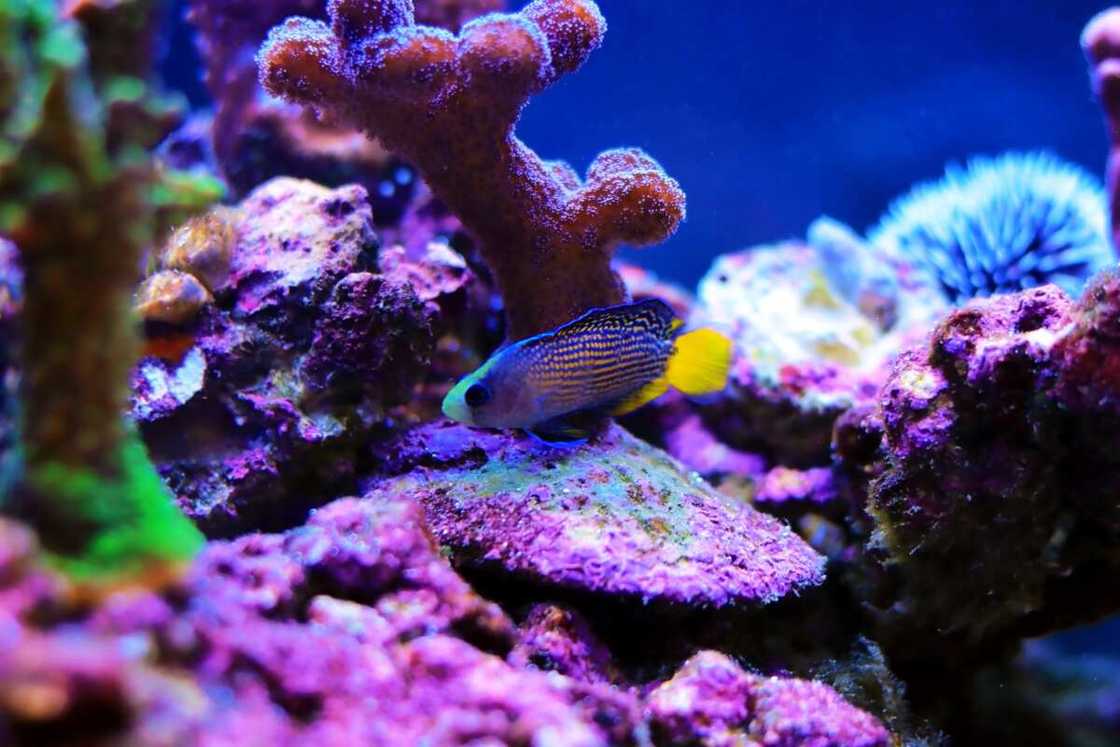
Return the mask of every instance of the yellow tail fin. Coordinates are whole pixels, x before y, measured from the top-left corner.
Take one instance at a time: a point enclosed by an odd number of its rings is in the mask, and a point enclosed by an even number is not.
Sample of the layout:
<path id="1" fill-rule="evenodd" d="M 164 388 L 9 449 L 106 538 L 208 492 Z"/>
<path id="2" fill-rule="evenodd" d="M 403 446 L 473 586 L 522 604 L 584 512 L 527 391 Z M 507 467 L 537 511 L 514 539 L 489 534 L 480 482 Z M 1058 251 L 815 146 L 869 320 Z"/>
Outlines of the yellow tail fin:
<path id="1" fill-rule="evenodd" d="M 732 342 L 728 337 L 712 329 L 703 328 L 684 334 L 677 338 L 673 355 L 669 361 L 666 376 L 670 385 L 688 395 L 699 395 L 720 391 L 725 387 L 731 364 Z"/>

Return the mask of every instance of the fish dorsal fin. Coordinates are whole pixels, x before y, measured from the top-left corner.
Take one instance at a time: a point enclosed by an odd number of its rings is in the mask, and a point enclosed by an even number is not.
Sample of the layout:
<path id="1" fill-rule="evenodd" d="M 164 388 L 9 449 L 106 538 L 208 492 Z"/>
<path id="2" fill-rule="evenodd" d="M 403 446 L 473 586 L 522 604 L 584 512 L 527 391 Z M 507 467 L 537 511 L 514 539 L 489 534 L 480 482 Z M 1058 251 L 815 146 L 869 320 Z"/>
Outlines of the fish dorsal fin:
<path id="1" fill-rule="evenodd" d="M 648 298 L 637 302 L 590 309 L 575 319 L 556 328 L 550 335 L 561 336 L 608 328 L 624 328 L 639 331 L 643 328 L 656 330 L 668 334 L 677 328 L 680 324 L 671 308 L 662 300 L 655 298 Z"/>
<path id="2" fill-rule="evenodd" d="M 667 377 L 662 376 L 617 402 L 609 409 L 609 414 L 613 416 L 621 416 L 627 414 L 652 401 L 669 390 L 669 382 Z"/>
<path id="3" fill-rule="evenodd" d="M 681 335 L 676 340 L 673 354 L 669 360 L 666 375 L 669 384 L 687 395 L 700 395 L 720 391 L 725 387 L 731 364 L 732 342 L 728 337 L 712 329 L 702 328 Z"/>

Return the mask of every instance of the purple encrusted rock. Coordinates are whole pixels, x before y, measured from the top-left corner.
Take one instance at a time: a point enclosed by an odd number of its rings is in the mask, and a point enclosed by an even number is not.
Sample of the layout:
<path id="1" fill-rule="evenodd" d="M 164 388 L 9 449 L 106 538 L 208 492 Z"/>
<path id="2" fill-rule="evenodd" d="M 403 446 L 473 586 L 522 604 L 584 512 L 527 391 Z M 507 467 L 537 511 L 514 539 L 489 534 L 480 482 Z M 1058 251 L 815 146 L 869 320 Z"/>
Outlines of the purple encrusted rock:
<path id="1" fill-rule="evenodd" d="M 688 660 L 673 677 L 652 690 L 646 698 L 646 713 L 660 742 L 674 745 L 681 744 L 730 745 L 743 736 L 743 730 L 752 716 L 749 697 L 753 678 L 727 656 L 714 651 L 701 651 Z"/>
<path id="2" fill-rule="evenodd" d="M 852 706 L 830 687 L 820 682 L 790 678 L 768 677 L 752 677 L 751 698 L 752 717 L 747 733 L 756 743 L 770 747 L 886 747 L 892 743 L 890 733 L 875 717 Z"/>
<path id="3" fill-rule="evenodd" d="M 111 595 L 92 610 L 66 608 L 61 587 L 43 587 L 28 559 L 35 542 L 22 528 L 0 522 L 0 547 L 8 548 L 0 566 L 0 741 L 42 747 L 73 743 L 73 734 L 99 743 L 231 745 L 253 743 L 344 745 L 558 744 L 595 746 L 633 744 L 643 729 L 639 698 L 625 691 L 507 662 L 514 634 L 512 623 L 496 606 L 480 598 L 453 571 L 431 539 L 417 505 L 406 499 L 343 499 L 318 510 L 307 525 L 280 535 L 258 534 L 207 546 L 183 585 L 162 595 L 146 592 Z M 34 609 L 23 600 L 38 599 Z"/>
<path id="4" fill-rule="evenodd" d="M 235 319 L 253 319 L 282 335 L 299 328 L 302 320 L 328 299 L 338 281 L 352 272 L 374 269 L 378 245 L 366 191 L 361 187 L 353 185 L 332 190 L 310 182 L 278 177 L 255 190 L 239 205 L 242 215 L 237 245 L 226 282 L 212 290 L 217 294 L 232 294 Z"/>
<path id="5" fill-rule="evenodd" d="M 370 273 L 352 273 L 338 282 L 323 307 L 308 354 L 302 362 L 300 373 L 311 392 L 345 400 L 364 392 L 393 401 L 406 401 L 416 382 L 415 373 L 409 365 L 412 361 L 426 360 L 431 352 L 431 314 L 417 295 L 416 290 L 407 282 Z M 386 325 L 385 318 L 398 318 L 402 324 Z"/>
<path id="6" fill-rule="evenodd" d="M 475 430 L 443 420 L 409 431 L 383 453 L 382 471 L 390 477 L 371 483 L 378 493 L 416 495 L 437 538 L 459 563 L 493 567 L 546 585 L 659 602 L 708 607 L 771 602 L 823 580 L 823 560 L 783 523 L 718 493 L 663 452 L 639 440 L 615 425 L 583 447 L 557 450 L 518 433 Z"/>
<path id="7" fill-rule="evenodd" d="M 558 672 L 581 682 L 594 683 L 606 683 L 618 678 L 609 649 L 596 637 L 589 624 L 579 613 L 551 604 L 537 604 L 532 607 L 521 625 L 517 643 L 510 654 L 509 660 L 517 666 Z"/>
<path id="8" fill-rule="evenodd" d="M 842 517 L 848 508 L 838 492 L 832 470 L 827 468 L 814 468 L 806 470 L 798 470 L 782 467 L 774 467 L 759 482 L 754 498 L 756 507 L 775 515 L 791 518 L 808 513 L 816 513 L 837 517 Z"/>
<path id="9" fill-rule="evenodd" d="M 764 677 L 748 673 L 725 655 L 714 651 L 701 651 L 688 660 L 674 676 L 651 691 L 646 700 L 646 712 L 659 744 L 728 747 L 747 744 L 780 747 L 885 747 L 891 743 L 890 733 L 875 717 L 851 705 L 831 688 L 820 682 L 788 678 Z"/>
<path id="10" fill-rule="evenodd" d="M 230 536 L 249 529 L 279 529 L 300 523 L 308 508 L 354 490 L 358 451 L 387 425 L 391 408 L 404 404 L 427 374 L 444 301 L 462 295 L 470 273 L 455 276 L 444 267 L 395 258 L 386 271 L 379 271 L 376 238 L 364 189 L 354 186 L 332 190 L 304 181 L 278 178 L 256 189 L 234 212 L 228 271 L 213 287 L 215 302 L 203 308 L 190 330 L 150 331 L 149 352 L 134 372 L 132 412 L 161 473 L 186 512 L 211 536 Z"/>
<path id="11" fill-rule="evenodd" d="M 975 302 L 946 316 L 926 344 L 902 354 L 881 394 L 878 418 L 884 432 L 885 459 L 870 487 L 869 510 L 876 522 L 875 546 L 890 573 L 889 596 L 878 600 L 892 661 L 933 659 L 954 667 L 1025 635 L 1036 635 L 1120 609 L 1117 585 L 1103 581 L 1120 571 L 1116 548 L 1120 533 L 1120 451 L 1120 279 L 1110 271 L 1095 278 L 1075 305 L 1054 285 Z"/>

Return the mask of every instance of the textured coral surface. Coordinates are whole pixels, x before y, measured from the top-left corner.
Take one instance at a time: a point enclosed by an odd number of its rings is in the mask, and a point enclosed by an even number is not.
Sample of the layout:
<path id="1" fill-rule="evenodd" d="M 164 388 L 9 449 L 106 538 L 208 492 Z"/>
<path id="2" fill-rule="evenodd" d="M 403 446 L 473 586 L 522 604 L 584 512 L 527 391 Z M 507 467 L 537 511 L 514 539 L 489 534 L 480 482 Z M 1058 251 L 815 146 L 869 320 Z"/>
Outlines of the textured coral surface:
<path id="1" fill-rule="evenodd" d="M 1075 304 L 1053 285 L 972 304 L 947 316 L 927 344 L 901 355 L 879 403 L 888 453 L 884 473 L 872 483 L 870 509 L 877 521 L 879 537 L 904 583 L 891 613 L 927 630 L 926 646 L 974 646 L 1025 633 L 1039 633 L 1115 610 L 1120 599 L 1103 580 L 1116 571 L 1120 520 L 1116 502 L 1120 465 L 1114 445 L 1120 434 L 1120 281 L 1113 272 L 1098 276 Z"/>
<path id="2" fill-rule="evenodd" d="M 21 455 L 18 410 L 28 419 L 22 454 L 63 456 L 35 475 L 49 521 L 0 521 L 0 745 L 537 745 L 857 747 L 958 744 L 1100 745 L 1116 742 L 1117 681 L 1113 659 L 1072 658 L 1038 636 L 1118 611 L 1120 556 L 1120 270 L 1100 273 L 1077 300 L 1051 285 L 966 303 L 972 291 L 1004 289 L 1002 272 L 959 277 L 977 255 L 938 266 L 963 294 L 952 301 L 898 248 L 821 217 L 805 237 L 719 256 L 696 296 L 635 266 L 610 263 L 616 245 L 656 242 L 671 233 L 685 212 L 680 188 L 640 150 L 607 151 L 580 180 L 566 165 L 544 161 L 513 134 L 528 98 L 579 67 L 601 40 L 606 26 L 590 0 L 534 0 L 518 13 L 485 15 L 499 0 L 192 0 L 218 116 L 215 130 L 202 113 L 159 149 L 160 162 L 144 157 L 172 120 L 147 76 L 152 28 L 146 0 L 74 0 L 64 5 L 88 36 L 87 70 L 74 25 L 58 24 L 51 0 L 0 1 L 0 82 L 18 82 L 21 107 L 0 110 L 0 223 L 0 487 Z M 472 429 L 440 418 L 441 397 L 502 344 L 623 298 L 663 297 L 689 325 L 717 325 L 737 343 L 731 386 L 702 400 L 671 393 L 573 448 L 555 448 L 519 432 Z M 141 587 L 82 595 L 43 555 L 91 538 L 91 546 L 140 570 Z M 1033 183 L 1030 200 L 997 178 L 983 212 L 1017 241 L 1066 214 L 1053 181 Z M 1120 20 L 1115 10 L 1093 20 L 1082 39 L 1115 141 Z M 916 209 L 905 235 L 953 236 L 964 190 L 946 189 L 938 210 Z M 211 134 L 235 197 L 188 221 L 184 208 L 203 198 Z M 146 552 L 180 561 L 201 542 L 166 491 L 211 539 L 192 563 L 148 564 Z M 131 414 L 152 460 L 119 417 L 131 367 Z M 75 117 L 74 101 L 94 101 L 99 123 Z M 1053 267 L 1044 257 L 1016 255 L 1016 269 Z"/>
<path id="3" fill-rule="evenodd" d="M 786 526 L 714 492 L 698 477 L 687 474 L 675 461 L 614 425 L 605 435 L 578 449 L 559 451 L 523 436 L 477 431 L 444 421 L 409 432 L 386 450 L 386 471 L 404 474 L 379 487 L 390 492 L 405 491 L 418 496 L 436 536 L 460 562 L 495 564 L 510 572 L 549 584 L 603 594 L 701 606 L 773 601 L 822 580 L 822 559 Z"/>
<path id="4" fill-rule="evenodd" d="M 209 274 L 215 300 L 187 331 L 187 346 L 169 356 L 148 355 L 134 372 L 133 411 L 161 471 L 187 512 L 209 533 L 226 536 L 253 528 L 279 528 L 297 523 L 309 507 L 353 488 L 359 447 L 379 429 L 389 407 L 406 402 L 426 369 L 433 345 L 439 300 L 457 291 L 456 277 L 444 277 L 436 287 L 427 281 L 438 265 L 418 267 L 402 261 L 385 273 L 378 266 L 378 244 L 365 191 L 358 185 L 332 190 L 305 181 L 279 179 L 262 186 L 240 204 L 233 231 L 236 237 L 220 274 Z M 153 352 L 183 336 L 177 329 L 169 335 L 156 332 L 149 345 Z M 203 252 L 185 265 L 204 276 L 214 268 Z"/>
<path id="5" fill-rule="evenodd" d="M 673 745 L 696 744 L 727 746 L 744 744 L 773 745 L 777 747 L 885 747 L 891 743 L 890 735 L 878 720 L 854 708 L 829 687 L 820 683 L 789 678 L 761 677 L 746 672 L 725 655 L 712 651 L 702 651 L 686 662 L 675 675 L 652 691 L 647 702 L 647 710 L 659 741 Z"/>

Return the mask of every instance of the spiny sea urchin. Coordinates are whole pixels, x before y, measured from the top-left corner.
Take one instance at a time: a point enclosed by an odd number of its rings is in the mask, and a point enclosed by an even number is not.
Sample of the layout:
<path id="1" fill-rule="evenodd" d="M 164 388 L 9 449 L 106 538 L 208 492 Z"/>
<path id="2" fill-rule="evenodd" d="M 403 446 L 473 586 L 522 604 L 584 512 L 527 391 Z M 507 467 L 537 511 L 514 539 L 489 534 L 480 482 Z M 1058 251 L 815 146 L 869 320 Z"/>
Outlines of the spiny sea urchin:
<path id="1" fill-rule="evenodd" d="M 1008 153 L 996 158 L 973 157 L 964 168 L 950 164 L 943 179 L 918 185 L 893 203 L 870 235 L 871 242 L 924 268 L 952 303 L 962 303 L 970 299 L 1054 283 L 1073 296 L 1079 295 L 1087 278 L 1117 261 L 1108 239 L 1106 200 L 1099 182 L 1083 170 L 1046 153 Z"/>

